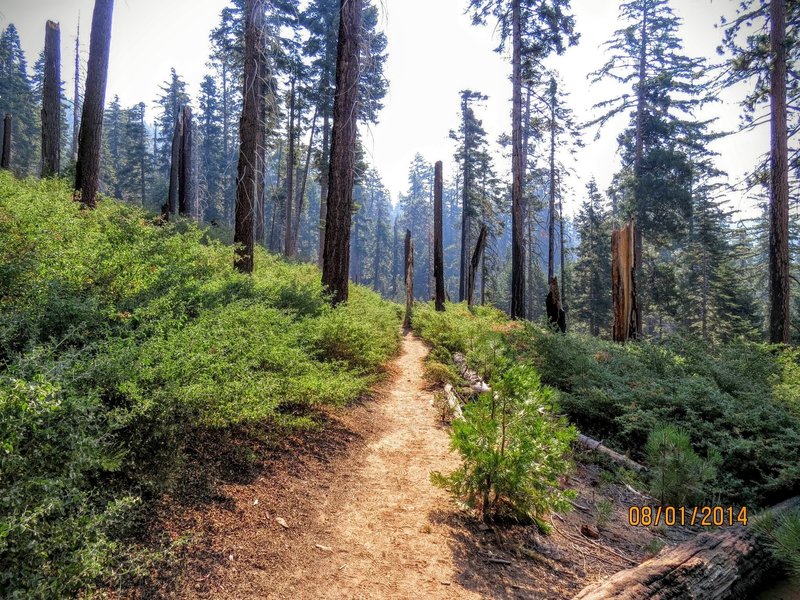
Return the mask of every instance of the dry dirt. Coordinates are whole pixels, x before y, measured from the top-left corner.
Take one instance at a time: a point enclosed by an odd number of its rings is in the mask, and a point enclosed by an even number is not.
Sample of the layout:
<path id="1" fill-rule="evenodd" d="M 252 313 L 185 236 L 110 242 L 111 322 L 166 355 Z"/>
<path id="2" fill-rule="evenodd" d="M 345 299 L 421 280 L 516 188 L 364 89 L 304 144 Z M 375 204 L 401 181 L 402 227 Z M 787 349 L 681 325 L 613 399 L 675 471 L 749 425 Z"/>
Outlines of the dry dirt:
<path id="1" fill-rule="evenodd" d="M 430 485 L 429 472 L 453 470 L 459 462 L 449 451 L 448 433 L 432 405 L 433 391 L 426 388 L 422 376 L 426 345 L 409 333 L 404 339 L 401 353 L 390 367 L 390 376 L 373 398 L 353 407 L 323 413 L 324 429 L 295 436 L 282 448 L 270 449 L 253 441 L 252 431 L 245 439 L 228 438 L 218 443 L 218 453 L 201 440 L 206 458 L 197 462 L 198 480 L 205 481 L 211 491 L 164 499 L 158 519 L 151 524 L 152 539 L 189 537 L 190 541 L 170 568 L 119 595 L 136 598 L 303 599 L 458 598 L 570 598 L 585 585 L 644 559 L 644 548 L 657 532 L 627 527 L 627 506 L 642 501 L 623 487 L 603 480 L 597 465 L 584 465 L 565 483 L 579 490 L 575 512 L 553 517 L 554 534 L 541 537 L 531 526 L 486 527 L 456 507 L 446 493 Z M 614 513 L 599 529 L 600 537 L 596 542 L 580 535 L 581 524 L 599 528 L 593 502 L 601 494 L 613 501 Z M 260 456 L 250 468 L 243 468 L 237 461 L 241 453 Z M 684 533 L 668 533 L 676 542 Z"/>

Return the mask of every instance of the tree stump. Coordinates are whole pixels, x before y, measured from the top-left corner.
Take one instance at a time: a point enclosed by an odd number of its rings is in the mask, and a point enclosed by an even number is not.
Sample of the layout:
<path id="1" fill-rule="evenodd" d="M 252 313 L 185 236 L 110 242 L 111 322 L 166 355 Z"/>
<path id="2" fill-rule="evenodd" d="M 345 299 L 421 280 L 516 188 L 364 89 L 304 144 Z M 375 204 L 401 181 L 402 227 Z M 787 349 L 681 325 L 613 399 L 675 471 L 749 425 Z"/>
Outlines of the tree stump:
<path id="1" fill-rule="evenodd" d="M 612 292 L 614 321 L 613 326 L 613 341 L 624 343 L 630 339 L 636 339 L 641 331 L 641 318 L 638 306 L 636 273 L 641 261 L 640 246 L 637 242 L 638 232 L 634 221 L 630 220 L 622 229 L 612 231 Z"/>

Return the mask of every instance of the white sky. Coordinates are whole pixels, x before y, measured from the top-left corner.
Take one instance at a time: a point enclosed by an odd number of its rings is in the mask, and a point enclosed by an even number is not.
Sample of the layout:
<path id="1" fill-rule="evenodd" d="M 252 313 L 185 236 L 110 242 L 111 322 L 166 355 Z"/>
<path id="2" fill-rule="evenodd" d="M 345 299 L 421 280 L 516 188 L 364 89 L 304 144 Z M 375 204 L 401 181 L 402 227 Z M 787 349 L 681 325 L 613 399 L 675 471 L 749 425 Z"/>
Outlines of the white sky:
<path id="1" fill-rule="evenodd" d="M 479 112 L 491 143 L 510 128 L 510 68 L 508 58 L 493 52 L 499 41 L 493 27 L 474 27 L 463 13 L 467 0 L 378 0 L 384 12 L 382 23 L 389 40 L 387 74 L 391 88 L 378 125 L 362 133 L 370 157 L 394 197 L 406 190 L 408 166 L 417 151 L 430 161 L 444 160 L 446 179 L 456 171 L 452 161 L 454 146 L 447 133 L 459 125 L 459 90 L 472 89 L 490 96 Z M 144 101 L 151 108 L 172 66 L 188 83 L 193 98 L 206 71 L 209 51 L 208 36 L 227 0 L 116 0 L 107 99 L 118 93 L 124 106 Z M 614 94 L 614 86 L 590 86 L 586 75 L 606 62 L 600 47 L 618 26 L 616 0 L 571 0 L 581 43 L 550 63 L 559 70 L 577 117 L 584 121 L 592 116 L 591 105 Z M 87 58 L 93 0 L 4 0 L 0 8 L 0 28 L 12 21 L 20 31 L 22 45 L 31 66 L 43 47 L 44 20 L 51 19 L 62 23 L 62 78 L 71 97 L 75 30 L 80 12 L 83 60 Z M 607 125 L 598 141 L 593 140 L 593 131 L 586 136 L 586 147 L 577 154 L 576 175 L 570 182 L 577 197 L 565 200 L 567 212 L 573 213 L 582 197 L 585 184 L 593 176 L 604 191 L 619 165 L 616 138 L 628 120 L 622 116 Z M 722 33 L 714 28 L 721 14 L 733 11 L 733 0 L 672 0 L 673 9 L 684 20 L 683 35 L 687 54 L 704 56 L 717 61 L 716 49 Z M 719 164 L 736 182 L 769 147 L 768 129 L 763 129 L 717 142 L 713 148 L 721 153 Z M 703 116 L 718 116 L 720 129 L 734 129 L 738 123 L 738 101 L 746 90 L 731 90 Z M 734 206 L 750 214 L 752 203 L 737 193 L 730 195 Z M 500 174 L 507 174 L 510 169 L 506 159 L 497 160 Z"/>

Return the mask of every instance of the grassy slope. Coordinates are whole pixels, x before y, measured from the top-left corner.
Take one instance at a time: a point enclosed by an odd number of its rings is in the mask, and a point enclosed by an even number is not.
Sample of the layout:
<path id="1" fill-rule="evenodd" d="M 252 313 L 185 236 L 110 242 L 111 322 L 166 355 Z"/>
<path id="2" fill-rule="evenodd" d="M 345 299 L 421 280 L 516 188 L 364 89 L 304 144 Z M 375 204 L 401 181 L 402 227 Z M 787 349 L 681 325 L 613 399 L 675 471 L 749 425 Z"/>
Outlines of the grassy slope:
<path id="1" fill-rule="evenodd" d="M 719 450 L 724 461 L 708 494 L 718 498 L 755 507 L 768 504 L 800 490 L 800 352 L 743 341 L 717 346 L 679 337 L 622 346 L 583 335 L 558 335 L 532 324 L 511 324 L 497 311 L 479 308 L 471 315 L 464 305 L 448 305 L 446 313 L 435 313 L 429 304 L 415 309 L 415 327 L 434 347 L 432 358 L 446 363 L 452 351 L 466 352 L 469 361 L 480 373 L 490 367 L 497 348 L 537 367 L 543 382 L 561 391 L 559 405 L 580 429 L 643 461 L 648 433 L 659 424 L 673 424 L 688 431 L 694 447 L 702 457 L 712 448 Z"/>
<path id="2" fill-rule="evenodd" d="M 346 403 L 364 394 L 398 346 L 398 309 L 368 290 L 353 285 L 349 304 L 329 309 L 315 266 L 289 264 L 258 249 L 254 276 L 245 277 L 232 270 L 232 251 L 189 222 L 154 227 L 151 214 L 107 199 L 93 212 L 80 211 L 64 182 L 17 181 L 0 172 L 0 490 L 0 596 L 56 598 L 86 588 L 112 568 L 121 552 L 130 509 L 166 490 L 181 464 L 180 450 L 188 435 L 199 428 L 224 428 L 247 423 L 266 423 L 277 429 L 306 424 L 308 406 Z"/>

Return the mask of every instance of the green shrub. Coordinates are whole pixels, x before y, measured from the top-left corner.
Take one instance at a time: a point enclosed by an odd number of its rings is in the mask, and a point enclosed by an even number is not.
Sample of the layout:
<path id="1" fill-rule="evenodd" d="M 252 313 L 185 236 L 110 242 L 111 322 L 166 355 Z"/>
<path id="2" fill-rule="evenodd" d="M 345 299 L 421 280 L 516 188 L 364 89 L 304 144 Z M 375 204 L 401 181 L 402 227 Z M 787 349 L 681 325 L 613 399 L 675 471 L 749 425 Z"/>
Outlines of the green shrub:
<path id="1" fill-rule="evenodd" d="M 568 506 L 569 492 L 562 489 L 560 479 L 572 467 L 569 459 L 570 443 L 575 438 L 575 431 L 554 415 L 554 391 L 542 386 L 534 370 L 522 365 L 514 365 L 492 380 L 493 392 L 483 394 L 464 408 L 464 419 L 454 421 L 451 436 L 452 448 L 462 456 L 462 467 L 450 474 L 432 473 L 431 478 L 434 484 L 448 490 L 468 508 L 479 510 L 485 520 L 494 517 L 510 517 L 527 520 L 539 518 L 550 510 L 565 510 Z"/>
<path id="2" fill-rule="evenodd" d="M 124 542 L 133 509 L 146 510 L 146 501 L 169 489 L 186 463 L 182 451 L 190 436 L 207 428 L 224 428 L 254 421 L 277 433 L 309 423 L 308 409 L 319 404 L 344 404 L 364 394 L 398 346 L 398 308 L 361 287 L 351 286 L 351 301 L 331 310 L 316 266 L 292 264 L 256 248 L 256 272 L 246 277 L 232 269 L 233 251 L 207 231 L 184 219 L 154 227 L 152 214 L 103 198 L 95 210 L 81 210 L 65 180 L 19 181 L 0 171 L 0 490 L 0 597 L 61 599 L 92 588 L 129 552 Z"/>
<path id="3" fill-rule="evenodd" d="M 689 433 L 692 449 L 702 456 L 718 450 L 725 466 L 719 473 L 714 486 L 725 500 L 752 506 L 766 506 L 780 500 L 800 485 L 800 463 L 794 458 L 800 455 L 800 414 L 791 407 L 797 403 L 798 376 L 796 352 L 741 340 L 718 346 L 678 336 L 655 342 L 643 341 L 622 346 L 583 335 L 554 335 L 533 325 L 509 332 L 506 337 L 516 359 L 536 365 L 544 382 L 561 390 L 560 404 L 579 429 L 621 451 L 628 451 L 636 460 L 646 460 L 645 448 L 650 431 L 667 422 Z"/>
<path id="4" fill-rule="evenodd" d="M 784 566 L 791 577 L 800 581 L 800 510 L 795 509 L 777 517 L 770 510 L 759 516 L 755 523 L 756 529 L 766 536 L 771 550 L 778 561 Z"/>
<path id="5" fill-rule="evenodd" d="M 717 468 L 722 461 L 719 452 L 712 450 L 706 460 L 697 455 L 692 448 L 688 433 L 670 425 L 659 426 L 650 433 L 645 449 L 648 461 L 651 489 L 651 493 L 660 499 L 663 504 L 680 505 L 699 504 L 709 496 L 709 486 L 716 477 Z"/>
<path id="6" fill-rule="evenodd" d="M 454 368 L 450 366 L 434 360 L 429 360 L 425 363 L 424 378 L 432 387 L 441 387 L 446 384 L 457 385 L 463 381 Z"/>

